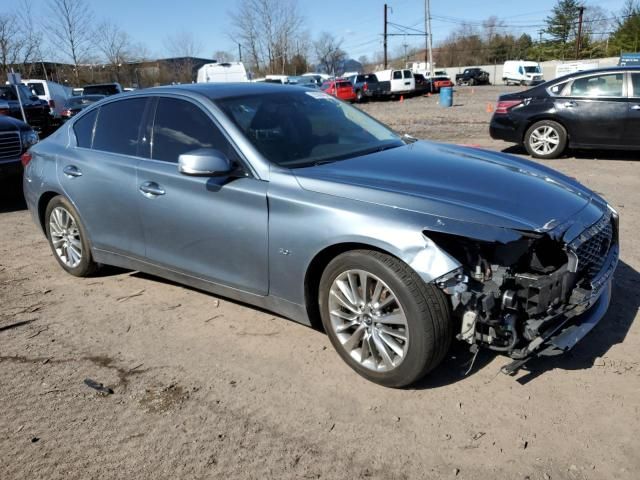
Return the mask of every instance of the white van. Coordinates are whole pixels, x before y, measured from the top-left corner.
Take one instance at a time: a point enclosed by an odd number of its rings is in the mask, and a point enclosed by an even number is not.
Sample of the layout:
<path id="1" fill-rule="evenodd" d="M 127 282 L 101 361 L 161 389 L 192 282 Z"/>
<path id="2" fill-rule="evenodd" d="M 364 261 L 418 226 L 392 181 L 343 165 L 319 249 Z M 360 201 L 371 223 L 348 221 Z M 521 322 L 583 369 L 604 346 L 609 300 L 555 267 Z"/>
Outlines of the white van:
<path id="1" fill-rule="evenodd" d="M 374 72 L 379 82 L 389 82 L 389 90 L 385 93 L 392 95 L 400 95 L 410 93 L 415 90 L 415 80 L 412 71 L 408 69 L 396 70 L 388 69 Z"/>
<path id="2" fill-rule="evenodd" d="M 505 85 L 513 84 L 520 85 L 530 85 L 543 82 L 544 81 L 541 66 L 536 62 L 519 60 L 517 61 L 507 61 L 504 63 L 502 79 Z"/>
<path id="3" fill-rule="evenodd" d="M 62 111 L 65 109 L 65 104 L 67 100 L 71 95 L 71 89 L 60 84 L 52 81 L 37 79 L 26 79 L 21 82 L 26 85 L 30 90 L 42 100 L 45 100 L 49 105 L 52 115 L 56 118 L 61 118 Z"/>
<path id="4" fill-rule="evenodd" d="M 249 80 L 246 70 L 242 62 L 226 62 L 222 63 L 212 63 L 203 65 L 198 71 L 197 76 L 197 83 L 217 83 L 240 82 L 248 82 Z"/>

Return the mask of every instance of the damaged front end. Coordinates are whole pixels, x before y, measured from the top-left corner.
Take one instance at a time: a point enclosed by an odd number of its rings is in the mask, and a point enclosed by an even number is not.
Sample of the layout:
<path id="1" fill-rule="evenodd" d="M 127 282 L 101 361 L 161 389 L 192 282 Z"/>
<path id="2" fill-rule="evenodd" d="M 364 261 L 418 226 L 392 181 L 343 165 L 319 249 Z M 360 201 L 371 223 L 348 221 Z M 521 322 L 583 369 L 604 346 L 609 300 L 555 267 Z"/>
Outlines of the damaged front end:
<path id="1" fill-rule="evenodd" d="M 542 355 L 557 355 L 572 348 L 605 314 L 609 304 L 611 279 L 619 258 L 618 216 L 613 208 L 598 209 L 596 220 L 592 209 L 589 219 L 579 217 L 544 231 L 509 231 L 509 235 L 493 241 L 443 232 L 425 231 L 425 235 L 461 263 L 461 267 L 435 280 L 435 284 L 450 297 L 454 315 L 461 322 L 457 338 L 470 344 L 472 352 L 477 352 L 480 346 L 509 355 L 515 361 L 503 368 L 504 373 L 513 373 L 532 357 Z"/>

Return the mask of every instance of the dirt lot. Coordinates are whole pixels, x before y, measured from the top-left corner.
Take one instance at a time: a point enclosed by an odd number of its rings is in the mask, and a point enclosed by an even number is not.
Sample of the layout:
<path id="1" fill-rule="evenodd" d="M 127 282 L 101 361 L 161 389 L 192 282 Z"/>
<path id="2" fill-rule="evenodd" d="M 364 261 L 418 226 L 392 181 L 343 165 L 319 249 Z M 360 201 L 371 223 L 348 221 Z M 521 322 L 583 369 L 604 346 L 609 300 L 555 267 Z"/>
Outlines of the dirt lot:
<path id="1" fill-rule="evenodd" d="M 640 235 L 640 165 L 631 154 L 582 154 L 547 163 L 604 194 L 622 214 L 622 261 L 617 271 L 612 308 L 596 329 L 567 356 L 531 363 L 530 370 L 509 378 L 498 371 L 509 359 L 483 352 L 471 376 L 462 376 L 470 354 L 458 346 L 437 371 L 413 390 L 389 390 L 364 381 L 342 363 L 323 334 L 274 315 L 138 273 L 110 269 L 91 279 L 77 279 L 62 272 L 25 209 L 16 182 L 0 185 L 0 479 L 284 478 L 475 479 L 638 479 L 640 474 L 640 329 L 638 318 L 640 279 L 640 247 L 634 242 Z M 488 139 L 486 103 L 493 102 L 502 87 L 459 88 L 453 109 L 438 108 L 437 97 L 364 105 L 364 109 L 399 130 L 425 138 L 504 149 L 509 146 Z M 87 377 L 111 387 L 115 393 L 103 396 L 82 383 Z"/>

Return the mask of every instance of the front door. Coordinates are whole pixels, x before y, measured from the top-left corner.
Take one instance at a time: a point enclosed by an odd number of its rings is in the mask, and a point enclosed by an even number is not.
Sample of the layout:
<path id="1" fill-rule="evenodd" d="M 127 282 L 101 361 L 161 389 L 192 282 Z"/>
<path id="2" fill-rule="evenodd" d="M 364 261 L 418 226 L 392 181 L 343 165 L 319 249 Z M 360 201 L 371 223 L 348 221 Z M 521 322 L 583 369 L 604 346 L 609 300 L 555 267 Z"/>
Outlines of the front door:
<path id="1" fill-rule="evenodd" d="M 567 127 L 571 144 L 593 147 L 598 146 L 618 146 L 622 140 L 625 125 L 628 112 L 624 72 L 618 73 L 609 73 L 585 75 L 574 79 L 561 96 L 555 97 L 554 102 L 559 120 Z"/>
<path id="2" fill-rule="evenodd" d="M 150 127 L 152 139 L 150 159 L 141 160 L 138 167 L 138 199 L 146 243 L 146 257 L 151 263 L 219 284 L 262 295 L 268 292 L 268 233 L 267 182 L 256 179 L 249 174 L 218 177 L 200 177 L 178 173 L 178 155 L 201 148 L 213 148 L 222 152 L 239 165 L 243 162 L 207 112 L 199 105 L 187 99 L 172 97 L 158 97 L 154 120 Z"/>

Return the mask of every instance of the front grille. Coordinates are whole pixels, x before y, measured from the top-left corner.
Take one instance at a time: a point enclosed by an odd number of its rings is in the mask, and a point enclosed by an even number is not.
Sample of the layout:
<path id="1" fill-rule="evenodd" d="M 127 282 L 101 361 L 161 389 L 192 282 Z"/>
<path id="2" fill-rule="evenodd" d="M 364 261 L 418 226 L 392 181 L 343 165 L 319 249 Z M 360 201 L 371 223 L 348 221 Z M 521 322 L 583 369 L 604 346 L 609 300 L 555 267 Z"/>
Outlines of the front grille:
<path id="1" fill-rule="evenodd" d="M 590 280 L 591 280 L 599 273 L 603 266 L 612 244 L 613 240 L 613 228 L 610 216 L 606 216 L 594 225 L 585 231 L 582 236 L 587 236 L 584 240 L 576 246 L 574 250 L 578 258 L 578 273 Z"/>
<path id="2" fill-rule="evenodd" d="M 21 141 L 19 132 L 0 132 L 0 159 L 6 159 L 19 157 L 22 151 Z"/>

